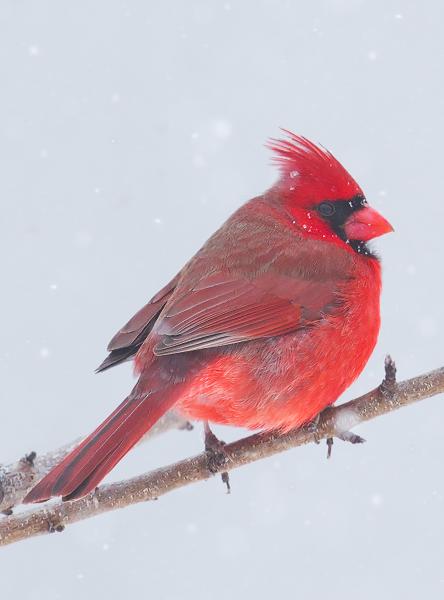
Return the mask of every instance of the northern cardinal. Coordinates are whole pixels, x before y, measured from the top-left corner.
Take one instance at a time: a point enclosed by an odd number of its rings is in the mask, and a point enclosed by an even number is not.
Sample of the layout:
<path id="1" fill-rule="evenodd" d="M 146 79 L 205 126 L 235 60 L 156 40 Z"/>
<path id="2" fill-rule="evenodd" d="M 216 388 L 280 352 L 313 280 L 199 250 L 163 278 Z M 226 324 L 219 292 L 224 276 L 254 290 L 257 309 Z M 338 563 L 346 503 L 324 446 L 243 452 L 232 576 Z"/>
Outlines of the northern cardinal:
<path id="1" fill-rule="evenodd" d="M 287 139 L 269 141 L 282 175 L 272 188 L 240 207 L 169 283 L 144 306 L 112 339 L 107 349 L 111 352 L 97 370 L 101 371 L 133 357 L 138 380 L 131 393 L 106 420 L 28 493 L 24 502 L 44 501 L 55 495 L 71 500 L 89 493 L 168 409 L 174 408 L 188 418 L 254 429 L 287 431 L 312 421 L 323 409 L 332 404 L 362 371 L 377 341 L 380 324 L 381 273 L 379 259 L 367 245 L 369 240 L 393 230 L 389 222 L 369 206 L 360 187 L 330 152 L 304 138 L 286 131 Z"/>

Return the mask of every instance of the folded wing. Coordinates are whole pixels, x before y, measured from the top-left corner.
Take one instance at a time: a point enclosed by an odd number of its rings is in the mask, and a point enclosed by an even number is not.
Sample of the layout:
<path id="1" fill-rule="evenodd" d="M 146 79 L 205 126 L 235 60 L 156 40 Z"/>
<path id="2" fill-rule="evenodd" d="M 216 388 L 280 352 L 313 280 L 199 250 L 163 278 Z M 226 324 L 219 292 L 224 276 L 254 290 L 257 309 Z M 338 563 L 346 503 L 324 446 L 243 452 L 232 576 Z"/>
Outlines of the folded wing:
<path id="1" fill-rule="evenodd" d="M 160 338 L 154 348 L 154 353 L 159 356 L 220 346 L 273 336 L 282 335 L 307 326 L 319 320 L 337 304 L 335 293 L 336 287 L 332 281 L 313 281 L 268 271 L 252 279 L 231 277 L 221 274 L 214 274 L 201 281 L 194 288 L 171 299 L 160 316 L 153 333 Z"/>
<path id="2" fill-rule="evenodd" d="M 157 318 L 162 309 L 174 290 L 180 275 L 177 275 L 141 309 L 117 332 L 108 345 L 107 349 L 110 353 L 95 371 L 100 372 L 126 361 L 132 359 L 152 329 Z"/>

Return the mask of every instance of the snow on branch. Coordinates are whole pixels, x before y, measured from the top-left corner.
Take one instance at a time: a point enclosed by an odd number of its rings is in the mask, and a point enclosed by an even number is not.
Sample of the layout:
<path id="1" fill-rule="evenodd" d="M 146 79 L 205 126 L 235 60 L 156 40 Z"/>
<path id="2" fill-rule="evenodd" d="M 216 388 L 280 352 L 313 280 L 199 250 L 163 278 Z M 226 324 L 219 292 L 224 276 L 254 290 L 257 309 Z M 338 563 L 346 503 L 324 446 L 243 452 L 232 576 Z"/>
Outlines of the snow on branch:
<path id="1" fill-rule="evenodd" d="M 359 424 L 405 406 L 444 392 L 444 367 L 397 384 L 395 364 L 388 356 L 385 363 L 385 376 L 381 385 L 364 395 L 339 406 L 329 408 L 322 412 L 316 427 L 306 427 L 281 435 L 273 433 L 259 433 L 224 446 L 225 460 L 215 469 L 212 463 L 210 471 L 208 455 L 204 452 L 198 455 L 128 480 L 102 485 L 84 498 L 69 502 L 56 501 L 20 514 L 6 516 L 0 519 L 0 546 L 42 534 L 61 531 L 69 524 L 109 511 L 122 508 L 135 503 L 153 500 L 171 491 L 208 478 L 216 471 L 222 473 L 300 445 L 325 439 L 330 442 L 335 437 L 354 442 L 363 441 L 348 431 Z M 51 466 L 59 461 L 67 452 L 66 447 L 47 456 L 46 466 L 41 466 L 33 452 L 12 468 L 0 468 L 0 507 L 9 508 L 20 501 L 28 490 Z M 14 485 L 19 490 L 14 496 Z M 32 478 L 27 475 L 34 470 Z M 9 498 L 5 505 L 4 498 Z"/>

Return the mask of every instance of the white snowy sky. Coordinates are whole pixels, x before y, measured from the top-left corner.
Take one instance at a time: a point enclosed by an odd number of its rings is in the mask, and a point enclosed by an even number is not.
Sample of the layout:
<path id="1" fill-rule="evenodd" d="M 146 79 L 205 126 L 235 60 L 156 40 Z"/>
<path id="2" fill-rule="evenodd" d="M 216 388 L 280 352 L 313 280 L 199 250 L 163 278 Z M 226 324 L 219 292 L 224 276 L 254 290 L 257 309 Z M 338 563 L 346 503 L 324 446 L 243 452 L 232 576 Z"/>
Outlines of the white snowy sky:
<path id="1" fill-rule="evenodd" d="M 444 192 L 442 160 L 444 76 L 443 4 L 438 0 L 428 2 L 392 0 L 350 0 L 207 2 L 3 0 L 0 9 L 0 248 L 2 267 L 0 378 L 1 425 L 0 462 L 10 462 L 30 450 L 44 451 L 90 431 L 124 396 L 133 384 L 130 365 L 96 377 L 93 373 L 113 332 L 170 278 L 212 232 L 242 202 L 266 189 L 276 177 L 263 142 L 282 126 L 317 140 L 334 152 L 362 185 L 370 202 L 394 224 L 395 233 L 375 242 L 384 262 L 383 324 L 379 344 L 365 372 L 345 397 L 368 390 L 379 382 L 385 353 L 395 356 L 401 379 L 444 364 L 442 235 Z M 233 472 L 231 497 L 217 479 L 178 491 L 152 504 L 141 505 L 72 526 L 64 534 L 37 538 L 3 550 L 0 565 L 2 595 L 14 600 L 151 597 L 161 600 L 291 597 L 374 600 L 436 598 L 444 595 L 444 491 L 441 396 L 361 427 L 358 432 L 369 440 L 362 448 L 335 443 L 332 461 L 325 461 L 326 447 L 311 445 Z M 200 451 L 203 437 L 198 426 L 192 433 L 175 432 L 133 451 L 114 471 L 110 479 L 132 475 Z M 225 440 L 238 438 L 243 431 L 216 429 Z"/>

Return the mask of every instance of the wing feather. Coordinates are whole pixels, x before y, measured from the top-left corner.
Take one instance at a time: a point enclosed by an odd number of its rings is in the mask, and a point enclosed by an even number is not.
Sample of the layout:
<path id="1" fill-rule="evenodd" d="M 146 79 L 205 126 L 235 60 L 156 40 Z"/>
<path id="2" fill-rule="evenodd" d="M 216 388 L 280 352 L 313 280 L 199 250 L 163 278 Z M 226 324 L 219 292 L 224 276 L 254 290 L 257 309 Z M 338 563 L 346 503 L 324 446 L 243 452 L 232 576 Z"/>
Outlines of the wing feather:
<path id="1" fill-rule="evenodd" d="M 95 371 L 101 372 L 109 368 L 126 361 L 132 359 L 152 329 L 155 322 L 159 314 L 170 296 L 173 292 L 180 276 L 177 275 L 141 309 L 117 332 L 109 343 L 107 348 L 110 353 Z"/>
<path id="2" fill-rule="evenodd" d="M 323 282 L 298 279 L 276 273 L 271 277 L 267 273 L 252 279 L 229 279 L 225 281 L 211 281 L 208 286 L 204 280 L 198 286 L 181 295 L 175 302 L 173 297 L 160 316 L 155 329 L 155 335 L 159 337 L 153 352 L 160 356 L 243 342 L 255 339 L 285 334 L 303 327 L 321 318 L 334 296 L 334 287 L 331 281 Z M 304 299 L 310 300 L 309 317 L 304 308 Z M 317 297 L 314 310 L 312 300 L 313 296 Z"/>

